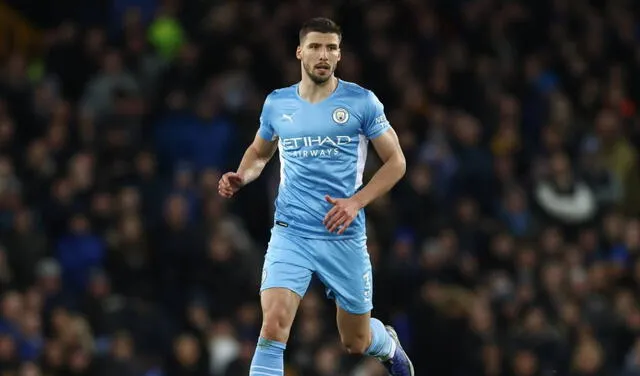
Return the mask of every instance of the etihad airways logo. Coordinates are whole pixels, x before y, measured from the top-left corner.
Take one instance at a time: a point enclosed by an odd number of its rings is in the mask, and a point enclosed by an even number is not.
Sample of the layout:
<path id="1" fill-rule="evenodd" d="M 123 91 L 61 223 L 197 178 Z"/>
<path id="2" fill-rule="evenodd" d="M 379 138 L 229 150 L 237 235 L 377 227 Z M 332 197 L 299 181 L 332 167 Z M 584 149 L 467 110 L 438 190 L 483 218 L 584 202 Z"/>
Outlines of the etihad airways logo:
<path id="1" fill-rule="evenodd" d="M 315 136 L 307 136 L 305 137 L 287 138 L 281 139 L 281 143 L 284 150 L 295 150 L 299 149 L 303 147 L 323 147 L 321 146 L 337 147 L 341 145 L 345 145 L 351 142 L 351 136 L 336 136 L 332 137 L 326 136 L 327 137 Z"/>
<path id="2" fill-rule="evenodd" d="M 326 157 L 337 156 L 340 152 L 340 146 L 346 145 L 352 142 L 352 138 L 349 136 L 306 136 L 304 137 L 284 138 L 280 140 L 280 143 L 283 151 L 287 152 L 294 157 Z"/>

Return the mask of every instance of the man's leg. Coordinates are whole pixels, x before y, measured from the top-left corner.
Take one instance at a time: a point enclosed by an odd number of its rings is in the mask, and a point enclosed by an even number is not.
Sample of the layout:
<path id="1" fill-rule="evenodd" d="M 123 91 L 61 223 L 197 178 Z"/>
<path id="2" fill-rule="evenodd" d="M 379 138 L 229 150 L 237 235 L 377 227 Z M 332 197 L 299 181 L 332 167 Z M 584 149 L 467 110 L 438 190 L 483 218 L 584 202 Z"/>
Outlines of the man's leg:
<path id="1" fill-rule="evenodd" d="M 252 361 L 250 371 L 250 376 L 284 376 L 284 368 L 283 357 L 293 321 L 301 299 L 299 295 L 288 289 L 284 288 L 272 288 L 263 291 L 261 294 L 261 300 L 263 315 L 263 320 L 259 340 Z"/>
<path id="2" fill-rule="evenodd" d="M 392 338 L 387 332 L 383 324 L 377 319 L 371 317 L 370 312 L 363 314 L 352 314 L 337 306 L 337 324 L 341 339 L 343 344 L 349 353 L 354 354 L 364 354 L 372 356 L 384 361 L 392 357 L 394 351 L 396 346 Z"/>
<path id="3" fill-rule="evenodd" d="M 307 289 L 311 279 L 312 271 L 312 265 L 301 250 L 300 245 L 296 239 L 288 239 L 276 236 L 272 238 L 266 255 L 262 273 L 261 296 L 261 302 L 263 317 L 260 335 L 254 356 L 252 360 L 249 376 L 284 376 L 283 356 L 292 326 L 299 304 Z"/>
<path id="4" fill-rule="evenodd" d="M 340 334 L 341 340 L 349 353 L 368 355 L 379 359 L 389 371 L 392 376 L 414 376 L 414 370 L 410 360 L 402 348 L 394 329 L 389 326 L 384 326 L 382 322 L 377 319 L 370 316 L 370 313 L 360 314 L 349 313 L 338 305 L 337 310 L 337 323 Z"/>
<path id="5" fill-rule="evenodd" d="M 327 288 L 328 296 L 335 298 L 337 306 L 337 324 L 342 342 L 349 353 L 370 355 L 382 361 L 393 376 L 414 376 L 413 366 L 399 342 L 395 331 L 389 326 L 385 327 L 379 320 L 371 317 L 373 286 L 371 264 L 364 239 L 329 240 L 323 244 L 319 244 L 314 248 L 324 251 L 316 253 L 319 259 L 316 272 Z"/>

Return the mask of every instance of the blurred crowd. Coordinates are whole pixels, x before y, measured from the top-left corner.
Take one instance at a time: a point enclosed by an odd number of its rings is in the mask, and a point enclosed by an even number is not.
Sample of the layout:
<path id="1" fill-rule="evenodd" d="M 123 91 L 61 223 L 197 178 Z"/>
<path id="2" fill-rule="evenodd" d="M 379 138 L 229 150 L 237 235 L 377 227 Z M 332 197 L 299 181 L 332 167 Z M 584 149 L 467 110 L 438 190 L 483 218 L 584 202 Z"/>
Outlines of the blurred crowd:
<path id="1" fill-rule="evenodd" d="M 273 89 L 295 83 L 301 74 L 294 53 L 300 23 L 318 15 L 334 18 L 345 30 L 338 76 L 373 90 L 384 104 L 408 159 L 408 175 L 393 191 L 368 207 L 368 244 L 375 272 L 375 316 L 394 325 L 415 363 L 417 376 L 640 376 L 640 176 L 638 148 L 640 141 L 640 9 L 633 0 L 508 0 L 198 1 L 156 0 L 68 1 L 33 6 L 33 1 L 9 1 L 42 31 L 41 48 L 35 51 L 14 50 L 0 66 L 0 375 L 176 375 L 246 376 L 261 323 L 258 290 L 261 263 L 268 238 L 278 177 L 277 160 L 233 201 L 225 201 L 215 194 L 220 173 L 234 169 L 255 133 L 263 99 Z M 316 280 L 302 304 L 286 354 L 287 376 L 385 376 L 377 361 L 344 355 L 335 330 L 334 309 Z M 367 175 L 380 165 L 372 152 Z"/>

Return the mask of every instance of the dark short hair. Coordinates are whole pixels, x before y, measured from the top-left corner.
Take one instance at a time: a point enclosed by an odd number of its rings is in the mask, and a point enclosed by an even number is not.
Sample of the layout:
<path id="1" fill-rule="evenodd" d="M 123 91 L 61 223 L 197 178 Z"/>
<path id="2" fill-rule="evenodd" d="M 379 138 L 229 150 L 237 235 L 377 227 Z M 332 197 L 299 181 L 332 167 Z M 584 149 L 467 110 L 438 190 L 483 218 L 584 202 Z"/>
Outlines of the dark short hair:
<path id="1" fill-rule="evenodd" d="M 342 39 L 342 31 L 339 25 L 332 20 L 327 18 L 321 17 L 317 17 L 309 20 L 304 23 L 299 32 L 299 38 L 300 44 L 308 33 L 312 32 L 327 33 L 337 34 L 340 39 Z"/>

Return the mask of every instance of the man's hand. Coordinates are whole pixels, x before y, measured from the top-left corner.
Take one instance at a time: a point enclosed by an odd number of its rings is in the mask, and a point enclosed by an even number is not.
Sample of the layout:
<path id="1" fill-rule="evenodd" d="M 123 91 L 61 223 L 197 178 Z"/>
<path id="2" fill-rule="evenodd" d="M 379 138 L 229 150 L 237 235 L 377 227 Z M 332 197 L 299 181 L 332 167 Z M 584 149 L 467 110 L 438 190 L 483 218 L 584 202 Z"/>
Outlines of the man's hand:
<path id="1" fill-rule="evenodd" d="M 220 195 L 226 198 L 231 198 L 243 185 L 243 179 L 238 173 L 234 172 L 227 172 L 220 179 L 218 187 L 218 191 Z"/>
<path id="2" fill-rule="evenodd" d="M 325 200 L 334 206 L 329 212 L 328 212 L 323 221 L 323 223 L 328 230 L 332 233 L 337 230 L 337 234 L 343 234 L 350 225 L 355 219 L 362 206 L 358 201 L 353 198 L 345 198 L 337 199 L 326 195 Z"/>

